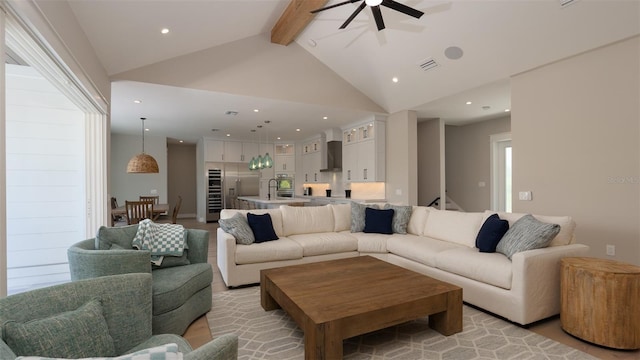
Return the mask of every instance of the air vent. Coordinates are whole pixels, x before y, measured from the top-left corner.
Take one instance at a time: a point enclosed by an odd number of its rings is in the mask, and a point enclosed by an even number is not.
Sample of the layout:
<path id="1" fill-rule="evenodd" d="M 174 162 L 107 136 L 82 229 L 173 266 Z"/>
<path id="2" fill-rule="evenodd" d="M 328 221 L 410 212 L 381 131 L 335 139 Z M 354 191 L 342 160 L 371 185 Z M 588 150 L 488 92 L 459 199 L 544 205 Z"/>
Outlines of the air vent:
<path id="1" fill-rule="evenodd" d="M 418 65 L 423 71 L 427 71 L 440 66 L 433 58 L 429 58 L 420 62 Z"/>
<path id="2" fill-rule="evenodd" d="M 238 112 L 236 111 L 227 111 L 226 110 L 225 115 L 235 116 L 238 115 Z"/>
<path id="3" fill-rule="evenodd" d="M 565 7 L 570 5 L 580 0 L 559 0 L 560 6 L 564 8 Z"/>

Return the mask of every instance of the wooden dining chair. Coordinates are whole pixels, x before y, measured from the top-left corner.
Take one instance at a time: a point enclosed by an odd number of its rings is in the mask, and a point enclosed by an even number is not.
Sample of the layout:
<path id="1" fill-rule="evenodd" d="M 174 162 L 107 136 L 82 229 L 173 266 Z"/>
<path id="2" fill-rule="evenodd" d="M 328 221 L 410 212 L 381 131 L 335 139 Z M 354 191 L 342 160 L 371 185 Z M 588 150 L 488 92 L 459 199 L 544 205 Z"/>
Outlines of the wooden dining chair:
<path id="1" fill-rule="evenodd" d="M 142 201 L 150 201 L 157 205 L 158 203 L 159 205 L 159 196 L 155 195 L 156 196 L 139 196 L 139 200 Z"/>
<path id="2" fill-rule="evenodd" d="M 122 216 L 120 215 L 114 214 L 112 211 L 111 216 L 111 225 L 112 227 L 116 224 L 115 223 L 122 220 Z M 119 206 L 115 197 L 111 197 L 110 199 L 111 205 L 111 210 L 115 209 Z"/>
<path id="3" fill-rule="evenodd" d="M 125 201 L 126 214 L 127 218 L 128 225 L 137 224 L 142 220 L 147 219 L 153 219 L 153 207 L 154 203 L 150 201 Z"/>
<path id="4" fill-rule="evenodd" d="M 179 213 L 182 201 L 182 197 L 180 196 L 178 196 L 178 200 L 173 210 L 172 215 L 172 223 L 175 224 L 177 223 L 177 217 Z"/>

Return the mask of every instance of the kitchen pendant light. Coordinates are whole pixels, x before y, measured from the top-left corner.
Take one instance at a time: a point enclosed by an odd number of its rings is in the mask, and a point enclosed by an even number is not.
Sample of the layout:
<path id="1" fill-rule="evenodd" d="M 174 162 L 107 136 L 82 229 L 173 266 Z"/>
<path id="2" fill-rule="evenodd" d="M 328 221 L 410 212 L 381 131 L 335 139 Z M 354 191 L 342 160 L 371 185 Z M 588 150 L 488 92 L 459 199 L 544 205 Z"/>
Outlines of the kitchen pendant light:
<path id="1" fill-rule="evenodd" d="M 153 157 L 149 155 L 144 152 L 144 121 L 147 119 L 143 117 L 144 118 L 140 118 L 142 121 L 142 153 L 136 155 L 129 160 L 127 167 L 127 173 L 159 173 L 159 169 L 157 161 Z"/>
<path id="2" fill-rule="evenodd" d="M 265 154 L 265 155 L 263 158 L 264 168 L 272 168 L 273 166 L 273 161 L 269 154 L 268 150 Z M 269 143 L 269 132 L 267 127 L 266 132 L 266 145 L 270 144 Z M 266 119 L 265 124 L 268 124 L 272 121 L 267 120 Z"/>

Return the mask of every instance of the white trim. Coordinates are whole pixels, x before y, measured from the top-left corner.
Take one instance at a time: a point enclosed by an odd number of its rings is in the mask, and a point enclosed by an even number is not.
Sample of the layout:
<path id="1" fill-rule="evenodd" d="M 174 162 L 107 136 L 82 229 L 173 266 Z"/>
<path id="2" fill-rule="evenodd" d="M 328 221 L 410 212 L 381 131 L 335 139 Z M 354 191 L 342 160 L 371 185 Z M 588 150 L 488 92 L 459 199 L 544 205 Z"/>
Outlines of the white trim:
<path id="1" fill-rule="evenodd" d="M 446 201 L 447 197 L 446 190 L 446 150 L 445 137 L 446 139 L 445 130 L 445 123 L 443 119 L 438 119 L 439 123 L 440 153 L 440 168 L 439 166 L 440 174 L 440 210 L 446 210 Z"/>
<path id="2" fill-rule="evenodd" d="M 0 198 L 6 199 L 6 106 L 5 77 L 5 67 L 0 65 Z M 0 201 L 0 298 L 7 297 L 7 220 L 6 201 Z M 6 54 L 4 38 L 5 40 L 5 21 L 6 19 L 4 11 L 0 11 L 0 54 Z"/>
<path id="3" fill-rule="evenodd" d="M 490 184 L 491 210 L 496 211 L 503 211 L 499 194 L 501 193 L 500 188 L 500 183 L 499 181 L 500 177 L 498 164 L 501 153 L 499 150 L 500 144 L 511 140 L 511 132 L 507 133 L 503 133 L 490 135 Z"/>

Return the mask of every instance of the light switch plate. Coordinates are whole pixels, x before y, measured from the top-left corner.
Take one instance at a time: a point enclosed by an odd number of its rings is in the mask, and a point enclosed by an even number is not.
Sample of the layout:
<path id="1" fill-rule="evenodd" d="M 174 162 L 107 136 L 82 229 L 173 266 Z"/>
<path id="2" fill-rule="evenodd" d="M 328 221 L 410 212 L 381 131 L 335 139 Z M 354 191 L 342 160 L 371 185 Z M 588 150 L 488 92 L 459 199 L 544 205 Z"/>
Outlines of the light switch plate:
<path id="1" fill-rule="evenodd" d="M 532 195 L 531 191 L 520 191 L 519 194 L 519 200 L 524 201 L 531 201 L 532 199 Z"/>

